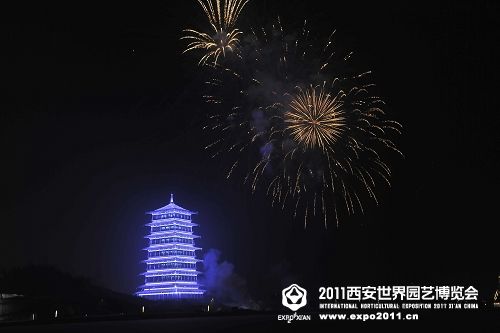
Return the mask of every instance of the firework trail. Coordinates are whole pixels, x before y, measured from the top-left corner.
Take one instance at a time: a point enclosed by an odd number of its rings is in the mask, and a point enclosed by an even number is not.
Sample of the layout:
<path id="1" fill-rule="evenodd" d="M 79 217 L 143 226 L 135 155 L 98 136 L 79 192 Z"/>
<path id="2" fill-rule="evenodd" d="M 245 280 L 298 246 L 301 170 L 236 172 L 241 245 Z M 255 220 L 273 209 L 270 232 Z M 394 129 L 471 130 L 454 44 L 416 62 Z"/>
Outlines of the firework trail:
<path id="1" fill-rule="evenodd" d="M 197 0 L 208 19 L 211 29 L 211 33 L 201 32 L 191 29 L 185 29 L 186 36 L 180 38 L 190 41 L 184 53 L 195 50 L 204 50 L 205 54 L 200 59 L 199 64 L 204 65 L 208 63 L 212 63 L 216 65 L 221 55 L 224 56 L 230 52 L 238 52 L 239 38 L 242 32 L 235 28 L 236 23 L 241 12 L 249 0 Z"/>
<path id="2" fill-rule="evenodd" d="M 210 116 L 210 123 L 205 127 L 215 139 L 205 148 L 212 152 L 212 156 L 230 160 L 227 177 L 243 178 L 255 193 L 260 188 L 270 197 L 273 205 L 293 208 L 294 216 L 303 215 L 305 226 L 312 217 L 322 217 L 326 228 L 329 216 L 339 223 L 339 209 L 353 215 L 357 211 L 364 212 L 365 203 L 370 200 L 378 204 L 376 189 L 382 182 L 390 186 L 391 171 L 383 156 L 390 150 L 402 155 L 391 138 L 403 131 L 400 124 L 387 118 L 384 111 L 385 102 L 373 93 L 375 85 L 369 81 L 370 72 L 358 73 L 352 71 L 350 63 L 352 52 L 340 57 L 334 50 L 334 31 L 321 48 L 315 47 L 306 23 L 300 32 L 286 35 L 279 19 L 271 28 L 254 30 L 247 34 L 240 33 L 242 39 L 237 41 L 240 57 L 212 66 L 207 82 L 209 89 L 205 96 L 206 102 L 217 105 L 219 112 Z"/>

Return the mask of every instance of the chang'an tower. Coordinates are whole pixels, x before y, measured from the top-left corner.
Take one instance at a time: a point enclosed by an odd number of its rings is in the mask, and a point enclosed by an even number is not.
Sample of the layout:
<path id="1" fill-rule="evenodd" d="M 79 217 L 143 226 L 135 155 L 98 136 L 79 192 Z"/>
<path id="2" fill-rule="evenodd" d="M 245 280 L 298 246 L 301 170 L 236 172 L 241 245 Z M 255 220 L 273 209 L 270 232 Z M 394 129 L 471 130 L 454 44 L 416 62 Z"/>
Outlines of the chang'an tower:
<path id="1" fill-rule="evenodd" d="M 199 287 L 198 278 L 197 263 L 201 261 L 196 258 L 196 251 L 202 249 L 195 246 L 195 239 L 199 237 L 193 234 L 193 227 L 198 225 L 192 222 L 192 216 L 196 213 L 176 205 L 172 193 L 169 205 L 147 213 L 151 216 L 151 222 L 145 225 L 150 227 L 150 234 L 145 237 L 149 239 L 149 245 L 146 249 L 148 258 L 143 262 L 148 266 L 146 272 L 142 274 L 145 278 L 145 283 L 135 295 L 153 300 L 186 299 L 201 298 L 205 292 Z"/>

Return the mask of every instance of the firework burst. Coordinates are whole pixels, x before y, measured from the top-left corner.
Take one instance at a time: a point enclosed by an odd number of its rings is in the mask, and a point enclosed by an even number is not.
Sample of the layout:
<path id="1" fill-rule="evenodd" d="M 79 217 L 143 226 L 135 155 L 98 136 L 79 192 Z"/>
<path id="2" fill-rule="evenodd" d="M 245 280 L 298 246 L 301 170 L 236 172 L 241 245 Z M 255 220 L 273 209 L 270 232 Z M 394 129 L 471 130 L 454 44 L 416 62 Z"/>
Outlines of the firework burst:
<path id="1" fill-rule="evenodd" d="M 208 19 L 211 29 L 211 33 L 201 32 L 191 29 L 185 29 L 186 36 L 180 38 L 190 41 L 184 53 L 195 50 L 204 50 L 205 54 L 200 59 L 199 64 L 204 65 L 211 62 L 215 66 L 221 56 L 226 56 L 227 53 L 234 53 L 238 51 L 238 47 L 240 40 L 241 31 L 235 28 L 235 26 L 241 12 L 249 0 L 197 0 Z"/>
<path id="2" fill-rule="evenodd" d="M 252 30 L 240 45 L 241 56 L 237 60 L 213 66 L 208 83 L 209 91 L 205 96 L 207 102 L 215 104 L 218 112 L 210 116 L 210 123 L 205 127 L 215 139 L 205 148 L 212 152 L 212 157 L 221 157 L 225 161 L 230 160 L 226 178 L 241 177 L 254 193 L 260 189 L 270 197 L 273 206 L 292 207 L 295 216 L 303 216 L 305 226 L 312 217 L 322 217 L 326 228 L 329 217 L 333 217 L 338 225 L 340 209 L 352 215 L 358 211 L 364 212 L 367 198 L 378 204 L 376 189 L 382 182 L 390 186 L 391 170 L 384 157 L 389 150 L 402 155 L 392 140 L 391 136 L 401 134 L 402 125 L 387 118 L 384 111 L 385 102 L 374 93 L 375 85 L 369 81 L 370 72 L 356 73 L 350 63 L 352 52 L 346 52 L 344 57 L 333 49 L 335 32 L 331 34 L 322 47 L 315 48 L 306 25 L 297 33 L 286 35 L 279 19 L 270 29 Z"/>
<path id="3" fill-rule="evenodd" d="M 317 87 L 310 86 L 307 90 L 300 89 L 299 93 L 293 96 L 290 106 L 290 111 L 285 112 L 284 119 L 287 129 L 291 134 L 295 141 L 300 143 L 306 148 L 313 149 L 318 147 L 325 151 L 331 149 L 338 139 L 343 135 L 346 130 L 345 118 L 343 117 L 342 102 L 343 93 L 334 97 L 324 91 L 324 86 L 318 91 Z"/>

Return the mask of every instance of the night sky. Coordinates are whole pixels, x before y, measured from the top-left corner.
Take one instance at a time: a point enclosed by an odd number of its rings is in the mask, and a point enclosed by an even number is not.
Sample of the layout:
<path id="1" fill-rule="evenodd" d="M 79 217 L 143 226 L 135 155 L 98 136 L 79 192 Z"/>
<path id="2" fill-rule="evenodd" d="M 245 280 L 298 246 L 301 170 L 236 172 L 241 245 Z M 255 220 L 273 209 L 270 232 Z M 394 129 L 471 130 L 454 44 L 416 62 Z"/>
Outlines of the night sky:
<path id="1" fill-rule="evenodd" d="M 292 212 L 273 208 L 262 193 L 253 194 L 237 180 L 226 180 L 222 161 L 214 160 L 202 149 L 207 142 L 201 130 L 206 119 L 207 107 L 202 100 L 203 86 L 194 55 L 181 55 L 185 43 L 179 40 L 185 27 L 202 27 L 205 21 L 195 0 L 146 4 L 93 5 L 77 3 L 25 5 L 4 10 L 2 47 L 4 94 L 0 116 L 2 143 L 2 202 L 0 231 L 1 269 L 32 264 L 51 265 L 117 291 L 131 293 L 141 284 L 147 219 L 145 212 L 167 204 L 172 191 L 178 205 L 199 212 L 197 233 L 201 235 L 200 247 L 220 249 L 223 258 L 234 264 L 236 272 L 246 279 L 251 295 L 258 300 L 276 296 L 284 283 L 297 282 L 312 288 L 332 284 L 408 283 L 425 284 L 468 283 L 485 288 L 494 288 L 499 270 L 498 250 L 499 118 L 498 80 L 499 66 L 499 3 L 494 1 L 459 4 L 454 1 L 428 4 L 379 3 L 366 6 L 348 1 L 253 0 L 241 18 L 241 27 L 260 26 L 279 14 L 285 26 L 298 26 L 307 18 L 312 31 L 326 38 L 335 27 L 343 48 L 351 49 L 372 73 L 387 104 L 386 112 L 404 125 L 404 134 L 397 141 L 406 158 L 390 160 L 394 173 L 392 190 L 380 189 L 381 206 L 369 208 L 365 215 L 343 216 L 338 230 L 332 220 L 327 231 L 320 220 L 312 221 L 305 231 L 302 220 L 292 220 Z"/>

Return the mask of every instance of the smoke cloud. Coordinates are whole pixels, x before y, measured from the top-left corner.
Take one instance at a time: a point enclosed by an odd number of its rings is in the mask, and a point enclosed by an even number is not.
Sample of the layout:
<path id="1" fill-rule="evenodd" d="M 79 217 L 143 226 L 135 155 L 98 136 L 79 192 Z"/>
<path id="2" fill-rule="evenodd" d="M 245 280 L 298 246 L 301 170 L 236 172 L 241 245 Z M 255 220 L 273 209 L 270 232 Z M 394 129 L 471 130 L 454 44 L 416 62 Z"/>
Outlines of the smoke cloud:
<path id="1" fill-rule="evenodd" d="M 201 280 L 208 296 L 214 298 L 215 302 L 226 306 L 247 309 L 258 310 L 260 307 L 249 295 L 247 288 L 246 280 L 234 272 L 234 265 L 226 261 L 221 261 L 221 251 L 214 249 L 210 249 L 205 255 L 203 260 L 204 268 L 204 275 Z"/>

